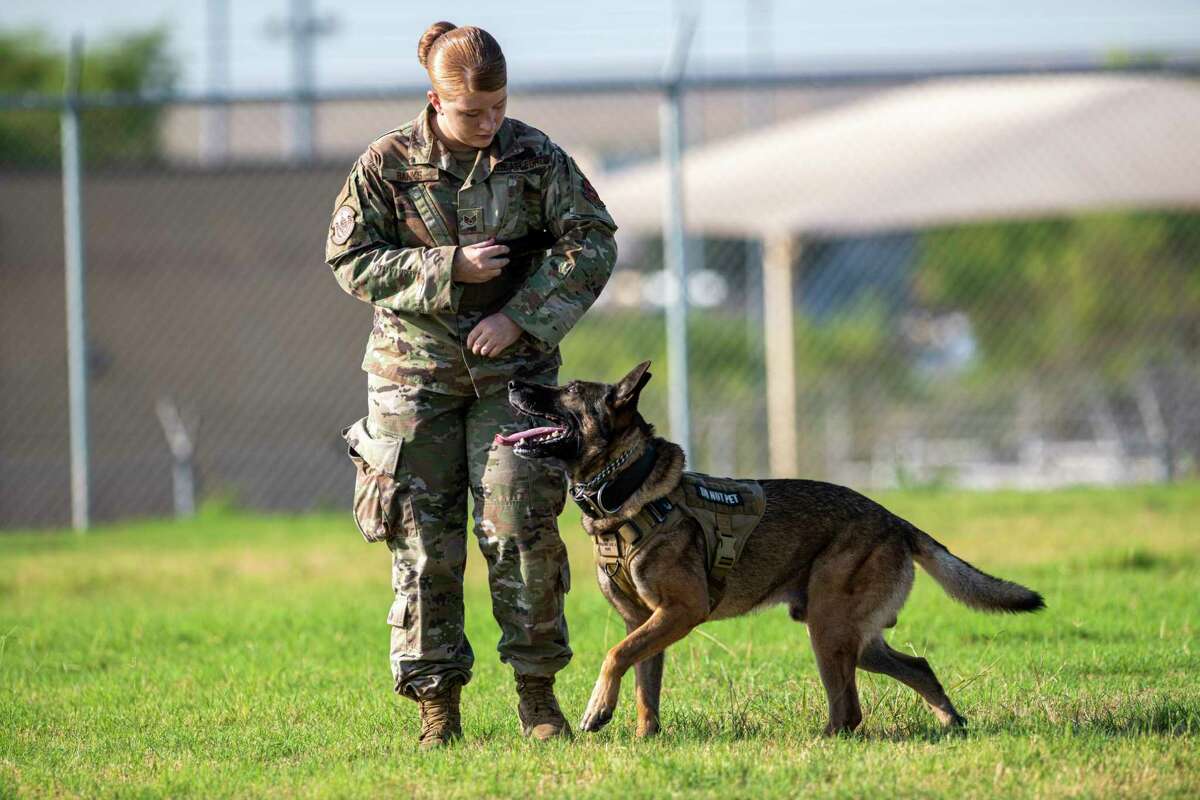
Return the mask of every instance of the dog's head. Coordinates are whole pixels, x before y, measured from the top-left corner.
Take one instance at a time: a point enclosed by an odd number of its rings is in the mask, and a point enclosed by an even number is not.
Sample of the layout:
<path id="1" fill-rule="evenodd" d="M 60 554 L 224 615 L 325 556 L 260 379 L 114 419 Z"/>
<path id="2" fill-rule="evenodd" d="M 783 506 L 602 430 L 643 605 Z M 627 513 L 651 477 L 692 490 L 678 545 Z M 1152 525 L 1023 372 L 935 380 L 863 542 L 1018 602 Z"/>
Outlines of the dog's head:
<path id="1" fill-rule="evenodd" d="M 542 459 L 575 477 L 606 457 L 611 447 L 632 429 L 651 435 L 652 430 L 637 411 L 639 394 L 652 375 L 648 371 L 650 361 L 640 364 L 616 384 L 574 381 L 562 386 L 547 386 L 518 381 L 509 382 L 509 400 L 514 409 L 535 419 L 538 424 L 531 428 L 508 436 L 497 435 L 496 444 L 513 447 L 515 453 L 525 458 Z"/>

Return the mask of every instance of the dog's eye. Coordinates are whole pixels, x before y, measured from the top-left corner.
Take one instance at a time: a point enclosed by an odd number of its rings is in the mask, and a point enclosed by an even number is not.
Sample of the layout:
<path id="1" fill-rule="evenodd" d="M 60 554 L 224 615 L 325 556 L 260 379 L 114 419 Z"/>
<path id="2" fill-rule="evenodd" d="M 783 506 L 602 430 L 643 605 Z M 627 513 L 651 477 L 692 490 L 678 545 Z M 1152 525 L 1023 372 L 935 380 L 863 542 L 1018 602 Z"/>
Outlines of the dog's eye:
<path id="1" fill-rule="evenodd" d="M 581 393 L 581 388 L 576 384 L 573 383 L 568 385 L 567 389 L 568 393 L 573 395 L 577 395 Z"/>

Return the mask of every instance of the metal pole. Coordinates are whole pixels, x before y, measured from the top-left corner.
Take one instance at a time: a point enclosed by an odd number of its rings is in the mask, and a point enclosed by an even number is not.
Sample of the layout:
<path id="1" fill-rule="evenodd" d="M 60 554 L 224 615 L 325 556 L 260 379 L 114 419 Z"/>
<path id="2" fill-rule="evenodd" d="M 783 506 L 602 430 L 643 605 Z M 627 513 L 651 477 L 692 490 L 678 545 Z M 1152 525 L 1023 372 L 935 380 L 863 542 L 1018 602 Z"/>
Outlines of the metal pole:
<path id="1" fill-rule="evenodd" d="M 293 57 L 293 84 L 296 95 L 292 111 L 293 116 L 291 154 L 295 158 L 306 160 L 312 159 L 314 145 L 312 96 L 313 90 L 313 27 L 311 0 L 291 0 L 292 45 Z"/>
<path id="2" fill-rule="evenodd" d="M 207 0 L 207 92 L 214 97 L 224 97 L 229 88 L 229 0 Z M 221 163 L 227 158 L 229 137 L 229 103 L 218 99 L 205 113 L 204 120 L 202 158 L 207 164 Z"/>
<path id="3" fill-rule="evenodd" d="M 690 464 L 692 455 L 688 373 L 687 315 L 688 311 L 687 282 L 687 247 L 684 224 L 684 206 L 681 163 L 683 146 L 683 110 L 681 81 L 695 25 L 695 17 L 684 17 L 680 22 L 665 76 L 666 90 L 660 106 L 660 131 L 662 155 L 666 169 L 666 191 L 664 197 L 664 258 L 672 289 L 667 307 L 667 346 L 669 390 L 669 420 L 672 439 L 682 447 Z"/>
<path id="4" fill-rule="evenodd" d="M 300 160 L 311 160 L 315 152 L 315 125 L 313 104 L 315 87 L 314 56 L 316 36 L 333 32 L 336 28 L 336 21 L 331 17 L 316 18 L 313 13 L 311 0 L 290 0 L 288 17 L 282 20 L 272 20 L 267 27 L 268 34 L 286 36 L 289 40 L 292 57 L 293 92 L 289 109 L 291 121 L 288 145 L 290 157 Z"/>
<path id="5" fill-rule="evenodd" d="M 77 35 L 72 39 L 66 71 L 64 92 L 65 96 L 61 118 L 65 272 L 69 397 L 69 416 L 71 468 L 72 524 L 76 531 L 85 531 L 90 526 L 90 496 L 85 275 L 84 222 L 81 186 L 81 146 L 78 95 L 82 55 L 82 38 Z"/>
<path id="6" fill-rule="evenodd" d="M 747 53 L 746 57 L 747 74 L 770 74 L 773 68 L 772 38 L 774 31 L 772 20 L 773 0 L 748 0 L 746 7 Z M 745 116 L 748 128 L 766 127 L 774 123 L 774 90 L 769 88 L 756 92 L 747 86 L 744 91 Z"/>

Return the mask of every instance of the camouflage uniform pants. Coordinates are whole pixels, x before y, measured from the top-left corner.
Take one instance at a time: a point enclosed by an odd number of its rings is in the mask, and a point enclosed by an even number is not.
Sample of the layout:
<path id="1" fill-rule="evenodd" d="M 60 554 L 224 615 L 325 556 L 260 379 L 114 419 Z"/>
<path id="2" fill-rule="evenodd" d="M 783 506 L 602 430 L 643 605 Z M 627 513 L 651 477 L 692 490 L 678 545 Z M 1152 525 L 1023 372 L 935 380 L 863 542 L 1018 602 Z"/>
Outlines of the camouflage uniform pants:
<path id="1" fill-rule="evenodd" d="M 391 664 L 397 692 L 413 698 L 429 696 L 470 679 L 474 655 L 463 628 L 463 577 L 466 554 L 465 522 L 468 486 L 473 497 L 474 533 L 487 564 L 493 613 L 501 629 L 499 656 L 519 674 L 552 675 L 566 665 L 571 657 L 563 601 L 570 584 L 566 551 L 556 527 L 566 498 L 563 476 L 492 443 L 494 435 L 523 429 L 526 423 L 510 408 L 505 390 L 479 398 L 438 393 L 369 375 L 369 436 L 400 439 L 395 527 L 387 541 L 392 553 L 395 600 L 388 618 L 391 630 Z M 556 375 L 543 376 L 550 383 Z"/>

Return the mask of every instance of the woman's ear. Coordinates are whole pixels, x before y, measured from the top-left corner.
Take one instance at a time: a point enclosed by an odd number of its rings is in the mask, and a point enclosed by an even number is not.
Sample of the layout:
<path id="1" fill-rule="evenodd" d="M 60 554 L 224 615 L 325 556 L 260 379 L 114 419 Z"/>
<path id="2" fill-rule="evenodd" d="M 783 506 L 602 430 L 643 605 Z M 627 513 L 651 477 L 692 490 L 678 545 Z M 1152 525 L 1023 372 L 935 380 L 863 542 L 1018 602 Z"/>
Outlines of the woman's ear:
<path id="1" fill-rule="evenodd" d="M 431 89 L 427 91 L 427 99 L 433 106 L 436 112 L 440 114 L 442 113 L 442 107 L 441 100 L 436 91 Z"/>

